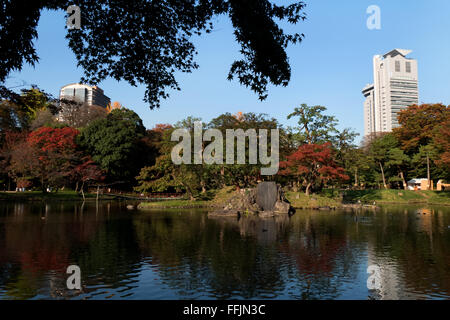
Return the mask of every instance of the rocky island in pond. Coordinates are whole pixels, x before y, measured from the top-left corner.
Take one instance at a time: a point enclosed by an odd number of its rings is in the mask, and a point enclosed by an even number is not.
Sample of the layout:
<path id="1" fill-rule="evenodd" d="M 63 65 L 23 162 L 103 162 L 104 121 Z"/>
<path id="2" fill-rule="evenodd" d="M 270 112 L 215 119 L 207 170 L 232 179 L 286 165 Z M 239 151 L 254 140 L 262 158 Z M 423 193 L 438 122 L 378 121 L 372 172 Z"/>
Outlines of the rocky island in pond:
<path id="1" fill-rule="evenodd" d="M 259 217 L 272 217 L 276 215 L 291 215 L 295 213 L 295 209 L 291 205 L 285 196 L 282 188 L 274 182 L 260 182 L 256 188 L 246 189 L 240 190 L 235 196 L 225 203 L 221 209 L 209 213 L 208 216 L 243 216 L 256 215 Z"/>

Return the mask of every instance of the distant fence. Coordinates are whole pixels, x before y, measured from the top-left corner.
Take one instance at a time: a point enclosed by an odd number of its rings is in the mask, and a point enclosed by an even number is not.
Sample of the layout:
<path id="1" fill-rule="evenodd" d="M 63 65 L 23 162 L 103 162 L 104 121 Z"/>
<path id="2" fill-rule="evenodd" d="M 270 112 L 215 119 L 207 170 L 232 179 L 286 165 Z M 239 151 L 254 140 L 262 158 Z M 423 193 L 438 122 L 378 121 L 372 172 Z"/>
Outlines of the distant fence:
<path id="1" fill-rule="evenodd" d="M 171 193 L 163 192 L 141 193 L 135 193 L 109 188 L 100 188 L 98 194 L 115 196 L 125 198 L 133 199 L 152 200 L 160 200 L 181 199 L 186 195 L 183 193 Z M 97 188 L 89 188 L 89 193 L 97 193 Z"/>

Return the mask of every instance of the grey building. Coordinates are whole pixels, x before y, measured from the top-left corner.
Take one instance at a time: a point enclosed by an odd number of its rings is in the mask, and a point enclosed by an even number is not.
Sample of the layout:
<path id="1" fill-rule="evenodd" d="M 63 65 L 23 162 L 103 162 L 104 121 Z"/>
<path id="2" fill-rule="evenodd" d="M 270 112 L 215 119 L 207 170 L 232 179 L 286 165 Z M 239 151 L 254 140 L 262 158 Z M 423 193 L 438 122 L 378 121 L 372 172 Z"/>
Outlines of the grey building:
<path id="1" fill-rule="evenodd" d="M 61 88 L 60 95 L 60 99 L 64 99 L 77 101 L 89 105 L 96 105 L 105 108 L 110 104 L 110 98 L 105 95 L 102 89 L 96 86 L 91 86 L 83 84 L 70 84 Z"/>
<path id="2" fill-rule="evenodd" d="M 395 49 L 382 56 L 378 55 L 374 56 L 373 63 L 374 83 L 366 86 L 362 92 L 366 99 L 364 105 L 365 136 L 378 132 L 390 132 L 394 128 L 399 126 L 397 116 L 400 111 L 411 105 L 418 104 L 419 100 L 418 87 L 418 67 L 417 60 L 412 59 L 405 57 L 413 51 L 402 49 Z"/>

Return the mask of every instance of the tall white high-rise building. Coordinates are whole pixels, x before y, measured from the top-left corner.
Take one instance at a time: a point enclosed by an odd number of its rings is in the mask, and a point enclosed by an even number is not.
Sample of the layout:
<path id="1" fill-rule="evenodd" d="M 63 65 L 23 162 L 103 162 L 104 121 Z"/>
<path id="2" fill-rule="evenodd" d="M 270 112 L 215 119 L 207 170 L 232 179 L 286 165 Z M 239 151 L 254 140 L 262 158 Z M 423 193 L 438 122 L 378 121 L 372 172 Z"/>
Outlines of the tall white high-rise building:
<path id="1" fill-rule="evenodd" d="M 418 87 L 418 69 L 417 60 L 412 59 L 405 57 L 413 51 L 402 49 L 395 49 L 382 56 L 376 55 L 373 59 L 374 83 L 366 86 L 362 92 L 366 98 L 364 105 L 365 136 L 378 132 L 390 132 L 394 128 L 398 126 L 397 114 L 402 110 L 413 104 L 418 104 L 419 100 Z"/>

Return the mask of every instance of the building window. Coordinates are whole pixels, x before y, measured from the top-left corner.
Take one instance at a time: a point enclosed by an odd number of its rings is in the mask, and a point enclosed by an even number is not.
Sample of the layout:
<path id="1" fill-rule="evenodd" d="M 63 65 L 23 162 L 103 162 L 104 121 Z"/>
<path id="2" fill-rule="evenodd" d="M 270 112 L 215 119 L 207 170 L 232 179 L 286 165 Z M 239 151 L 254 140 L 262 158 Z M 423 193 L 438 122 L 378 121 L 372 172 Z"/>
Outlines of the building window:
<path id="1" fill-rule="evenodd" d="M 400 72 L 400 61 L 395 61 L 395 72 Z"/>
<path id="2" fill-rule="evenodd" d="M 406 62 L 406 71 L 407 73 L 411 73 L 411 62 Z"/>

